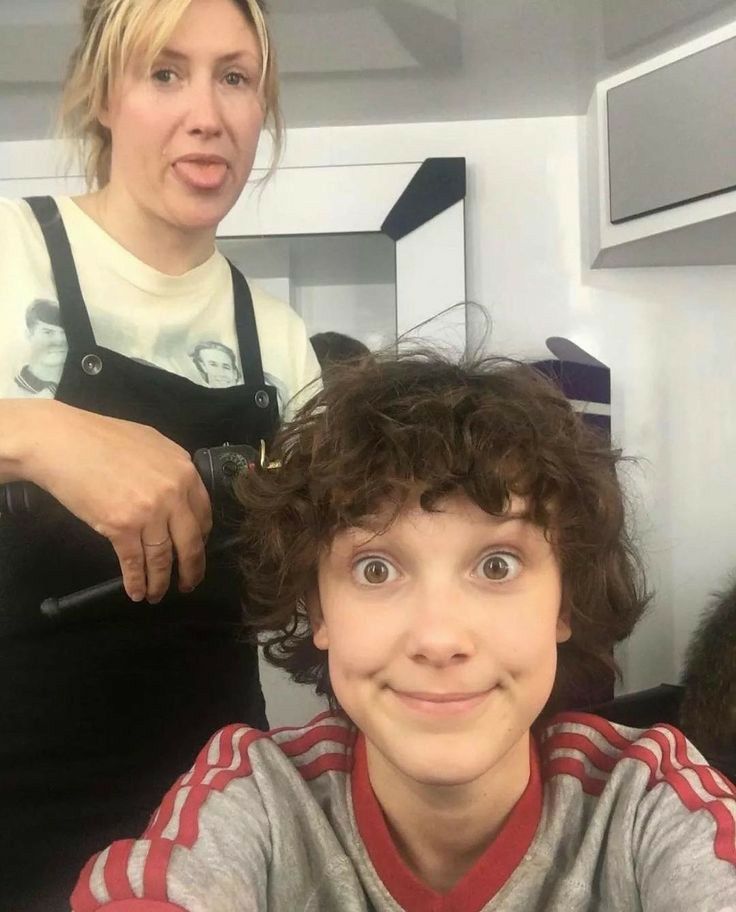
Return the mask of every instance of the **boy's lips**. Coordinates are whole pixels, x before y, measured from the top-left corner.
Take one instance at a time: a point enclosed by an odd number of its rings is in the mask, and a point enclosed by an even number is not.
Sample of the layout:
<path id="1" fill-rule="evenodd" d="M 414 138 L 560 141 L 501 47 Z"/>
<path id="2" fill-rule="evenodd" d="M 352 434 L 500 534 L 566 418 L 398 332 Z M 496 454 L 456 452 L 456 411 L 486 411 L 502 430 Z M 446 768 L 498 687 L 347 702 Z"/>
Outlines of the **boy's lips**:
<path id="1" fill-rule="evenodd" d="M 470 692 L 421 692 L 392 690 L 394 694 L 403 705 L 412 711 L 434 716 L 450 716 L 469 712 L 483 702 L 483 700 L 496 688 L 492 687 L 486 690 Z"/>

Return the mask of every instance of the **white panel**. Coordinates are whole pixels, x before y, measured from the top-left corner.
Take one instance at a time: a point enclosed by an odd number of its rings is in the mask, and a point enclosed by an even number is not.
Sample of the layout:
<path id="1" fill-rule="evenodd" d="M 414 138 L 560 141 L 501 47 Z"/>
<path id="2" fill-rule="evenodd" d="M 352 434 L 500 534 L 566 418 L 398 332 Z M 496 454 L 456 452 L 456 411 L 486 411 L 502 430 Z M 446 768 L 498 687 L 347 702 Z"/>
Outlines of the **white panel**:
<path id="1" fill-rule="evenodd" d="M 397 242 L 397 330 L 399 335 L 411 330 L 450 307 L 466 301 L 465 277 L 464 203 L 460 201 Z M 412 336 L 443 345 L 458 353 L 464 352 L 466 343 L 466 316 L 464 307 L 459 307 L 411 333 Z"/>
<path id="2" fill-rule="evenodd" d="M 315 694 L 313 687 L 293 682 L 286 672 L 267 663 L 262 655 L 259 662 L 262 687 L 266 701 L 266 710 L 269 726 L 273 728 L 285 726 L 301 726 L 328 708 L 327 700 Z"/>
<path id="3" fill-rule="evenodd" d="M 250 183 L 220 227 L 218 236 L 275 235 L 368 232 L 378 231 L 393 205 L 418 169 L 417 163 L 344 167 L 296 168 L 281 168 L 267 183 Z M 254 172 L 254 182 L 263 176 L 264 172 Z"/>
<path id="4" fill-rule="evenodd" d="M 85 189 L 85 184 L 83 179 L 79 177 L 62 178 L 51 178 L 0 179 L 0 197 L 15 199 L 36 195 L 74 195 L 83 193 Z"/>
<path id="5" fill-rule="evenodd" d="M 83 171 L 76 160 L 73 147 L 69 144 L 59 140 L 36 140 L 30 141 L 0 142 L 0 178 L 46 178 L 54 176 L 64 180 L 64 175 L 79 176 Z"/>

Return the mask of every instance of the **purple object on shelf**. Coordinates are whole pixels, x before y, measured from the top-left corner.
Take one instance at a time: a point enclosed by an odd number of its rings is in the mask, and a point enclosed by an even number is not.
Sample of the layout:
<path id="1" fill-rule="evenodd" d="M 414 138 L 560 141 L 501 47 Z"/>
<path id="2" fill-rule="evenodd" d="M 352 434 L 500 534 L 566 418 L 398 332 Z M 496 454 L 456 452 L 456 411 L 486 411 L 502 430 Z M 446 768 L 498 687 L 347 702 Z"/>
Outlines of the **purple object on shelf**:
<path id="1" fill-rule="evenodd" d="M 534 362 L 532 366 L 555 381 L 567 398 L 571 400 L 586 422 L 602 430 L 609 435 L 611 431 L 610 407 L 611 397 L 610 368 L 592 356 L 570 340 L 560 337 L 551 337 L 546 340 L 547 347 L 555 357 Z"/>

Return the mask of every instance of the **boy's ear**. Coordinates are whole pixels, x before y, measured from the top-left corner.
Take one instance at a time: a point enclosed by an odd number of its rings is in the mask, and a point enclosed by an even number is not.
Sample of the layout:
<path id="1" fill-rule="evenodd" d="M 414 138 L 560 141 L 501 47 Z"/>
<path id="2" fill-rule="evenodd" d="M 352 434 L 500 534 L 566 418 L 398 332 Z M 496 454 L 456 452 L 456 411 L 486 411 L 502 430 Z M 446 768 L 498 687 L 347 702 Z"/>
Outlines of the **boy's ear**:
<path id="1" fill-rule="evenodd" d="M 312 631 L 312 636 L 314 644 L 320 650 L 328 650 L 328 636 L 327 627 L 322 614 L 321 606 L 318 590 L 316 586 L 306 597 L 306 607 Z"/>
<path id="2" fill-rule="evenodd" d="M 556 627 L 556 641 L 558 644 L 569 641 L 572 635 L 570 619 L 570 609 L 563 603 L 559 611 Z"/>

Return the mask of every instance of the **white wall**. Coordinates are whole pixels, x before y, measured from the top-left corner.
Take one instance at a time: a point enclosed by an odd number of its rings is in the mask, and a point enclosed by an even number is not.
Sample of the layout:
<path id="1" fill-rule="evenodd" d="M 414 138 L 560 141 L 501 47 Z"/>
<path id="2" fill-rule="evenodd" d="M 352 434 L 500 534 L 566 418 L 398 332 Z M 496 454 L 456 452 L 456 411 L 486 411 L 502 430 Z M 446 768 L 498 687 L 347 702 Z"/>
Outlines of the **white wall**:
<path id="1" fill-rule="evenodd" d="M 624 269 L 589 271 L 581 261 L 581 143 L 582 117 L 295 130 L 291 132 L 285 164 L 312 165 L 418 161 L 428 156 L 463 155 L 468 159 L 467 242 L 468 297 L 484 304 L 493 320 L 492 348 L 502 354 L 539 355 L 549 335 L 565 335 L 612 367 L 614 435 L 627 453 L 643 460 L 631 474 L 631 485 L 656 597 L 648 616 L 620 654 L 626 690 L 677 679 L 684 647 L 710 592 L 723 584 L 736 561 L 731 536 L 736 509 L 736 486 L 732 467 L 736 446 L 736 360 L 731 354 L 736 330 L 736 267 Z M 264 146 L 258 162 L 266 164 L 269 150 Z M 17 151 L 28 161 L 28 149 Z"/>
<path id="2" fill-rule="evenodd" d="M 490 347 L 502 354 L 540 354 L 549 335 L 567 336 L 612 367 L 614 435 L 627 454 L 642 459 L 638 468 L 629 471 L 639 527 L 656 596 L 648 615 L 619 655 L 626 691 L 678 679 L 684 647 L 710 593 L 725 581 L 736 560 L 731 538 L 736 514 L 736 359 L 731 355 L 736 329 L 736 267 L 622 269 L 591 271 L 581 262 L 581 147 L 583 118 L 558 118 L 301 130 L 292 132 L 286 158 L 305 164 L 418 160 L 428 156 L 463 155 L 468 159 L 467 244 L 468 295 L 485 306 L 494 321 Z"/>

